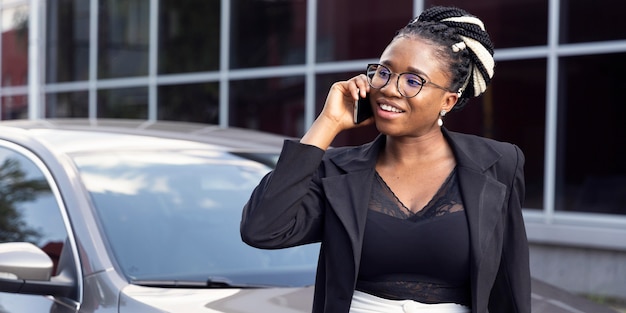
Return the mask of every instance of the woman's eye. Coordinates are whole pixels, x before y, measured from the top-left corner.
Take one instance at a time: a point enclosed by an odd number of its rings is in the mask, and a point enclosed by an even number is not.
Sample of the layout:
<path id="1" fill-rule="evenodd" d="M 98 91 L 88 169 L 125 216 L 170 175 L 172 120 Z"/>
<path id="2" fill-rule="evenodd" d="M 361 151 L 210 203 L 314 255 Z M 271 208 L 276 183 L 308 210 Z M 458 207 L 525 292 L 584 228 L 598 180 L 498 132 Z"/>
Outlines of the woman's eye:
<path id="1" fill-rule="evenodd" d="M 379 76 L 383 78 L 386 78 L 390 76 L 390 72 L 386 70 L 382 69 L 383 70 L 379 70 Z"/>
<path id="2" fill-rule="evenodd" d="M 423 84 L 423 80 L 418 76 L 414 75 L 405 75 L 407 76 L 406 79 L 407 85 L 413 87 L 418 87 L 422 85 Z"/>

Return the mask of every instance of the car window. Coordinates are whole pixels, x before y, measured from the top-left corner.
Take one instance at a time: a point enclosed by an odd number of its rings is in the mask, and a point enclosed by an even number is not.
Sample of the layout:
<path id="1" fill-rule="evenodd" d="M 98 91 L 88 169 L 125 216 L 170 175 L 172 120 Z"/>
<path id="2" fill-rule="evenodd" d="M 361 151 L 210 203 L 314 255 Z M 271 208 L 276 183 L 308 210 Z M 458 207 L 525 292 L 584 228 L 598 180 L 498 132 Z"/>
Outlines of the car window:
<path id="1" fill-rule="evenodd" d="M 56 201 L 45 175 L 35 162 L 35 158 L 27 152 L 3 146 L 0 146 L 0 242 L 30 242 L 38 246 L 51 257 L 56 267 L 61 251 L 66 240 L 67 234 L 59 206 Z"/>
<path id="2" fill-rule="evenodd" d="M 190 281 L 204 281 L 216 277 L 240 284 L 285 285 L 293 286 L 313 284 L 319 246 L 310 245 L 281 250 L 263 250 L 250 247 L 242 242 L 239 231 L 242 209 L 254 188 L 260 180 L 271 168 L 273 158 L 248 157 L 244 154 L 236 155 L 230 153 L 205 150 L 188 150 L 162 151 L 113 151 L 77 155 L 73 156 L 83 182 L 90 195 L 99 220 L 113 254 L 122 271 L 130 281 L 163 280 Z"/>

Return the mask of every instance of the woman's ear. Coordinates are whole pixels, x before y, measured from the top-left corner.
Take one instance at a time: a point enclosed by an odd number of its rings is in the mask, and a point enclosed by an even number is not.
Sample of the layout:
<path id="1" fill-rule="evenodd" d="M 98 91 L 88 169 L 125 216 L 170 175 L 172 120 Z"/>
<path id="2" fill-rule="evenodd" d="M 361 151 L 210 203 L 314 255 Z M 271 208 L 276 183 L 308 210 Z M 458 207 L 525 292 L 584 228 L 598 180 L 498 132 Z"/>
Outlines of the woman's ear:
<path id="1" fill-rule="evenodd" d="M 442 106 L 442 110 L 445 110 L 446 112 L 450 112 L 457 102 L 460 96 L 459 93 L 457 93 L 449 92 L 445 99 L 444 98 L 444 102 Z"/>

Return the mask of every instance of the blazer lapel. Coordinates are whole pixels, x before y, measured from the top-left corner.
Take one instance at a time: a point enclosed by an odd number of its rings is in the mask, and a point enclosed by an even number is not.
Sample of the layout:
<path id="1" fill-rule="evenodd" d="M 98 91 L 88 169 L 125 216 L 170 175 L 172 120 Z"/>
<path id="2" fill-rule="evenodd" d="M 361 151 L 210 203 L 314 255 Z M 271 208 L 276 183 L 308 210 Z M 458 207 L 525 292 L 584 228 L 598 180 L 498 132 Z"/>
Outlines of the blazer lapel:
<path id="1" fill-rule="evenodd" d="M 322 179 L 327 198 L 349 237 L 352 245 L 354 260 L 354 268 L 358 269 L 359 262 L 358 258 L 361 254 L 361 242 L 364 231 L 372 184 L 375 171 L 375 163 L 382 144 L 384 144 L 384 136 L 379 136 L 374 141 L 359 147 L 349 148 L 334 156 L 330 159 L 344 174 L 328 176 Z"/>
<path id="2" fill-rule="evenodd" d="M 449 132 L 443 129 L 445 135 L 454 151 L 457 162 L 457 168 L 461 193 L 467 215 L 470 233 L 471 254 L 471 276 L 473 299 L 487 299 L 489 295 L 482 295 L 481 292 L 489 292 L 489 288 L 481 288 L 480 284 L 487 283 L 478 279 L 487 274 L 485 270 L 497 271 L 497 266 L 491 266 L 483 264 L 483 260 L 491 260 L 495 258 L 485 258 L 485 256 L 492 256 L 497 253 L 493 238 L 499 238 L 496 233 L 501 225 L 502 210 L 506 196 L 506 186 L 494 178 L 492 170 L 495 163 L 501 158 L 501 154 L 496 151 L 490 146 L 482 141 L 473 140 L 470 136 Z"/>

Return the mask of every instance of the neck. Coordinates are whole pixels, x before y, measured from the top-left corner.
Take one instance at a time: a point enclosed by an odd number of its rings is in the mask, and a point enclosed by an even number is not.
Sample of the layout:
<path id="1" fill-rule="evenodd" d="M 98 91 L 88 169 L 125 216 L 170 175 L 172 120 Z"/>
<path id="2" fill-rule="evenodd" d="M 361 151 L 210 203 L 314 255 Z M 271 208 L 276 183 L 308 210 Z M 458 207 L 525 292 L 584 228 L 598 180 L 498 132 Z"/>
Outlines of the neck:
<path id="1" fill-rule="evenodd" d="M 387 136 L 384 150 L 383 150 L 379 159 L 379 163 L 407 164 L 406 165 L 430 161 L 451 155 L 451 150 L 441 130 L 437 130 L 418 137 L 399 137 Z"/>

